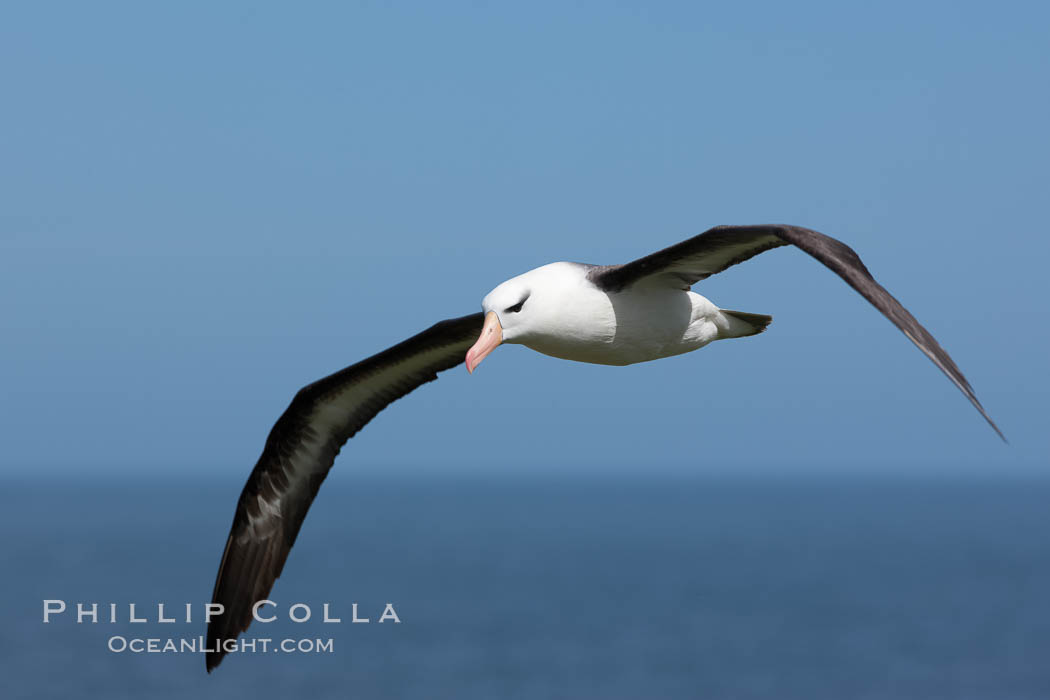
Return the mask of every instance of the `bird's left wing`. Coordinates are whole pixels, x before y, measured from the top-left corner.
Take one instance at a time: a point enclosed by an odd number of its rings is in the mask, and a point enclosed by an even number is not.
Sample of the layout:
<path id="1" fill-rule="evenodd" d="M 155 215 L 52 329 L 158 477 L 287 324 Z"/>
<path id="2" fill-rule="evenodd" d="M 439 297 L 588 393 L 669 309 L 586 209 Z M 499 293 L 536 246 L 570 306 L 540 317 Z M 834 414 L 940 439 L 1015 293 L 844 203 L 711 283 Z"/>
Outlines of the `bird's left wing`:
<path id="1" fill-rule="evenodd" d="M 603 290 L 616 292 L 642 281 L 652 281 L 678 287 L 686 291 L 695 283 L 773 248 L 788 245 L 792 242 L 782 235 L 780 229 L 797 228 L 781 226 L 719 226 L 684 241 L 626 264 L 595 268 L 590 275 L 593 282 Z"/>
<path id="2" fill-rule="evenodd" d="M 695 283 L 773 248 L 792 245 L 801 249 L 833 271 L 865 298 L 910 339 L 964 394 L 1004 442 L 1006 438 L 984 409 L 966 378 L 949 355 L 929 332 L 883 287 L 875 280 L 855 251 L 837 239 L 803 227 L 775 225 L 718 226 L 685 241 L 623 265 L 592 268 L 587 277 L 599 288 L 608 292 L 618 292 L 632 285 L 650 283 L 671 286 L 686 290 Z"/>
<path id="3" fill-rule="evenodd" d="M 212 602 L 223 605 L 224 613 L 213 618 L 208 626 L 209 652 L 205 660 L 208 672 L 219 664 L 225 654 L 224 640 L 233 640 L 251 624 L 253 604 L 266 597 L 280 573 L 309 507 L 343 444 L 385 407 L 460 362 L 481 331 L 484 319 L 480 312 L 468 316 L 442 321 L 412 338 L 301 389 L 270 431 L 263 451 L 240 496 L 215 583 Z"/>

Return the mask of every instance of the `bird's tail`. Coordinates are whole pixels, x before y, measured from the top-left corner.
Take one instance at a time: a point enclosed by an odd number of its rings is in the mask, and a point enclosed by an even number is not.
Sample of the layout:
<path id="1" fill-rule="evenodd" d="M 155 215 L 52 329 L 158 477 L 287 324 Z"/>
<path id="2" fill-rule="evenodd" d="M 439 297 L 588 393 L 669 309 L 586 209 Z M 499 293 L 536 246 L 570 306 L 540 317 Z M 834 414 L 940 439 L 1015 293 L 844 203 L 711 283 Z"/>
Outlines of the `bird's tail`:
<path id="1" fill-rule="evenodd" d="M 758 334 L 764 331 L 772 321 L 772 316 L 721 309 L 721 313 L 728 322 L 728 328 L 720 331 L 720 337 L 727 338 L 744 337 Z"/>

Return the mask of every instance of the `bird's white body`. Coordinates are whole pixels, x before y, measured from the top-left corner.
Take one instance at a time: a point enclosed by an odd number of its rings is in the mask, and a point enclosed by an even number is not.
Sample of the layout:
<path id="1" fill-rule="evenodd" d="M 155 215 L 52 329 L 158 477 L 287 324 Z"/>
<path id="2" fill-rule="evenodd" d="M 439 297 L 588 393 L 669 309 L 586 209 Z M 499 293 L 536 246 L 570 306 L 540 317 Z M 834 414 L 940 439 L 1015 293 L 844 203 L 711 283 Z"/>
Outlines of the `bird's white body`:
<path id="1" fill-rule="evenodd" d="M 557 261 L 505 281 L 483 299 L 483 310 L 497 313 L 502 327 L 503 341 L 522 344 L 538 352 L 558 358 L 605 365 L 626 365 L 686 353 L 718 339 L 751 334 L 753 329 L 722 313 L 717 306 L 699 294 L 658 283 L 637 285 L 628 292 L 606 292 L 596 287 L 587 277 L 591 266 Z M 511 313 L 507 309 L 524 299 L 525 303 L 520 311 Z"/>

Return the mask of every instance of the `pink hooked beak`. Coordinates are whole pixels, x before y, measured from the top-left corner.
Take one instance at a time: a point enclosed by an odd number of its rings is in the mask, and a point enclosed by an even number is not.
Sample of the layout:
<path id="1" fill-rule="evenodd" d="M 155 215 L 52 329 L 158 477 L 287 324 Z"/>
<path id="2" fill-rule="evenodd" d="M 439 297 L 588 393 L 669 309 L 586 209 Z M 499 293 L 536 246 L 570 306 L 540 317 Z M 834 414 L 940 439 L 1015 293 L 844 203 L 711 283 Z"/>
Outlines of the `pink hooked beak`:
<path id="1" fill-rule="evenodd" d="M 502 328 L 497 315 L 494 311 L 490 311 L 486 314 L 484 324 L 479 338 L 466 354 L 466 367 L 469 373 L 472 373 L 485 357 L 502 343 Z"/>

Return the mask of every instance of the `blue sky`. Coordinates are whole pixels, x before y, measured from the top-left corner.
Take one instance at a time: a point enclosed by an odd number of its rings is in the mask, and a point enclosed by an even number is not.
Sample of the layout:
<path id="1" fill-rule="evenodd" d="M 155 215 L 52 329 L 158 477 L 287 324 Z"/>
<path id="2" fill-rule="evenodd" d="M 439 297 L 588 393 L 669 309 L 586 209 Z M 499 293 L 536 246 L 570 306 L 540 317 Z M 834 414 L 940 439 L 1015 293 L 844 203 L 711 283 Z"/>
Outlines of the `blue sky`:
<path id="1" fill-rule="evenodd" d="M 301 385 L 395 343 L 440 319 L 472 312 L 499 281 L 552 260 L 621 263 L 722 223 L 786 222 L 816 228 L 852 244 L 875 274 L 950 351 L 1012 443 L 1005 447 L 938 370 L 848 287 L 798 250 L 775 250 L 696 287 L 720 306 L 775 316 L 769 333 L 626 369 L 566 363 L 516 347 L 501 348 L 471 377 L 459 368 L 385 411 L 342 452 L 338 473 L 543 472 L 778 472 L 1048 473 L 1047 216 L 1050 105 L 1047 6 L 1037 3 L 826 3 L 332 4 L 24 4 L 0 9 L 0 342 L 0 412 L 5 446 L 0 473 L 248 474 L 272 423 Z"/>

